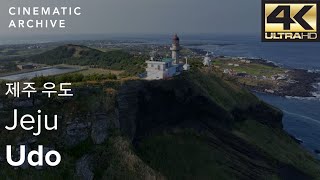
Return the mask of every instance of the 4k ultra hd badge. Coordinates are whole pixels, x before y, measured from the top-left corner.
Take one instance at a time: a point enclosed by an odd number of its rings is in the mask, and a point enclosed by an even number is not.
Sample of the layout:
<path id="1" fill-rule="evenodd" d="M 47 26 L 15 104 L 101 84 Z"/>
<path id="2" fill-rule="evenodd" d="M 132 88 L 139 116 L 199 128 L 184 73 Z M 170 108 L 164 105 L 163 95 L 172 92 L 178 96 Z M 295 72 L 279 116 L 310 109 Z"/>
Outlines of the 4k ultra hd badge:
<path id="1" fill-rule="evenodd" d="M 318 6 L 320 1 L 314 1 L 308 0 L 299 2 L 299 1 L 290 0 L 278 1 L 263 0 L 262 5 L 262 41 L 267 42 L 281 41 L 288 42 L 311 42 L 320 41 L 319 33 L 318 14 Z"/>

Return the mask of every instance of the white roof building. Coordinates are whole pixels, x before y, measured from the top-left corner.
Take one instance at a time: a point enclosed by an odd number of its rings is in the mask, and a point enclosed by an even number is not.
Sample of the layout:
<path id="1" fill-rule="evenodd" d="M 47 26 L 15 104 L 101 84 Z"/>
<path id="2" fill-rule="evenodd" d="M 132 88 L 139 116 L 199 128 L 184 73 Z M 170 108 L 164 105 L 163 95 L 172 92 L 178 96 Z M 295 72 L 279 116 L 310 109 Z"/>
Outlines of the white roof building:
<path id="1" fill-rule="evenodd" d="M 186 58 L 186 62 L 183 66 L 183 70 L 186 71 L 190 70 L 190 65 L 188 63 L 188 58 Z"/>
<path id="2" fill-rule="evenodd" d="M 210 66 L 211 65 L 211 61 L 212 61 L 209 55 L 209 53 L 207 53 L 203 61 L 204 66 Z"/>
<path id="3" fill-rule="evenodd" d="M 151 61 L 146 61 L 147 65 L 146 72 L 147 72 L 147 76 L 146 79 L 150 80 L 165 79 L 178 75 L 182 72 L 182 64 L 174 64 L 172 63 L 176 60 L 169 58 L 165 58 L 167 59 L 163 59 L 160 61 L 155 61 L 149 60 Z"/>

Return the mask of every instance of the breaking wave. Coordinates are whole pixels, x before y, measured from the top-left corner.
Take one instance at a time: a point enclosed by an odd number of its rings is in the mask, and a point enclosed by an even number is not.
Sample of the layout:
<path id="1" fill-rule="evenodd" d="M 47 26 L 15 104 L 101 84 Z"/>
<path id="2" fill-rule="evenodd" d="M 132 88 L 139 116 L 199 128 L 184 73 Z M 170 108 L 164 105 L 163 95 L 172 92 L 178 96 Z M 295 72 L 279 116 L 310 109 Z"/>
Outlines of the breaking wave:
<path id="1" fill-rule="evenodd" d="M 296 113 L 291 112 L 284 110 L 282 110 L 284 113 L 294 116 L 301 118 L 305 120 L 311 121 L 320 126 L 320 120 L 315 119 L 307 116 Z"/>

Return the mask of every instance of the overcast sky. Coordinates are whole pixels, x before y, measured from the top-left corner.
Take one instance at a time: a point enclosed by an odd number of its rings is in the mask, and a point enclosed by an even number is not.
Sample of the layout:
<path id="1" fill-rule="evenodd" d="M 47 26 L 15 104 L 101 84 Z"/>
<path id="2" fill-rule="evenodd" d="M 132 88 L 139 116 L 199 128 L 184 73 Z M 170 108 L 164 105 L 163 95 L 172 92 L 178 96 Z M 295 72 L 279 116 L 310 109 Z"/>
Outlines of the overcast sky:
<path id="1" fill-rule="evenodd" d="M 18 17 L 9 16 L 8 9 L 13 6 L 60 6 L 80 6 L 82 9 L 82 16 L 73 16 L 67 19 L 67 28 L 63 30 L 57 29 L 53 31 L 43 30 L 36 30 L 37 34 L 57 33 L 68 34 L 110 34 L 114 33 L 121 34 L 129 33 L 132 34 L 137 33 L 141 34 L 146 33 L 150 34 L 165 33 L 171 33 L 175 32 L 182 33 L 234 33 L 238 34 L 242 33 L 249 34 L 253 33 L 257 34 L 260 30 L 260 1 L 256 0 L 0 0 L 0 37 L 16 35 L 31 35 L 33 30 L 26 29 L 22 30 L 9 30 L 8 26 L 11 19 L 18 19 Z M 55 19 L 59 17 L 45 17 L 48 19 Z"/>

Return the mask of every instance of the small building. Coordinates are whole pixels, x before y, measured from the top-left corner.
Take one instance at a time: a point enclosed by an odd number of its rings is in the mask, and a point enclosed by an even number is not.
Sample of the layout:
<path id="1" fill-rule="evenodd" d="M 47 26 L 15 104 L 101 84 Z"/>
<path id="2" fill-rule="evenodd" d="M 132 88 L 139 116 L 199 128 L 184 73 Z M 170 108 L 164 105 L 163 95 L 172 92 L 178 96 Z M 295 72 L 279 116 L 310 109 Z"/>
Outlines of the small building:
<path id="1" fill-rule="evenodd" d="M 36 67 L 32 64 L 21 64 L 17 65 L 17 68 L 21 70 L 29 69 L 33 69 Z"/>
<path id="2" fill-rule="evenodd" d="M 209 55 L 209 54 L 208 52 L 204 58 L 203 63 L 204 66 L 210 66 L 212 61 Z"/>
<path id="3" fill-rule="evenodd" d="M 275 94 L 274 93 L 276 92 L 274 90 L 268 89 L 263 90 L 267 93 Z"/>
<path id="4" fill-rule="evenodd" d="M 189 71 L 190 69 L 190 65 L 188 63 L 188 58 L 186 58 L 186 62 L 183 66 L 183 70 L 185 71 Z"/>
<path id="5" fill-rule="evenodd" d="M 160 61 L 156 61 L 150 60 L 151 61 L 146 61 L 147 65 L 146 72 L 147 72 L 147 76 L 146 79 L 150 80 L 165 79 L 178 75 L 182 72 L 183 68 L 182 64 L 174 64 L 175 59 L 169 58 L 165 58 Z"/>
<path id="6" fill-rule="evenodd" d="M 232 71 L 229 69 L 224 69 L 223 72 L 224 74 L 228 74 Z"/>

